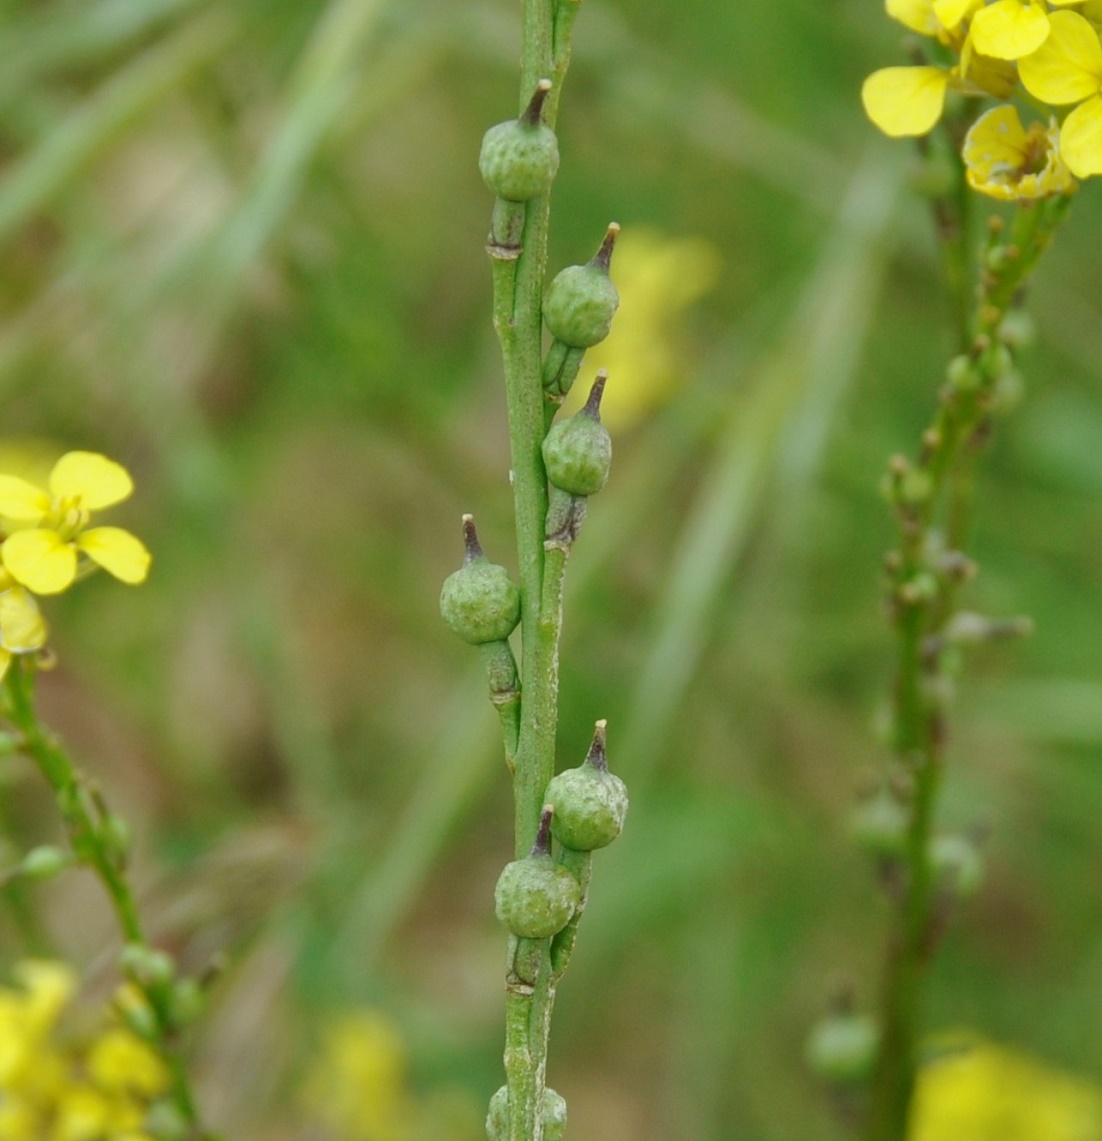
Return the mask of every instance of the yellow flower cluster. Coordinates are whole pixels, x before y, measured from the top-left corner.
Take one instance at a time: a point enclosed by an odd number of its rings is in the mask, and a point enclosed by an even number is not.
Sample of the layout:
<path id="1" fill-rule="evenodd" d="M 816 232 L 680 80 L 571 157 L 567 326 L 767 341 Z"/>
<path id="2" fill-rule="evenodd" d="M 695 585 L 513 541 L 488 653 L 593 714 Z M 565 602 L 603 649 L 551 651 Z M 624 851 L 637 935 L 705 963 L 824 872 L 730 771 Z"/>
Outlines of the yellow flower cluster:
<path id="1" fill-rule="evenodd" d="M 885 0 L 888 14 L 911 30 L 933 40 L 933 57 L 946 61 L 877 70 L 863 83 L 862 98 L 868 116 L 882 130 L 892 137 L 921 136 L 931 131 L 941 118 L 949 91 L 999 100 L 1001 104 L 980 115 L 971 126 L 962 150 L 970 185 L 985 194 L 1007 200 L 1028 201 L 1073 191 L 1076 181 L 1102 172 L 1102 0 Z M 1012 98 L 1024 88 L 1024 102 L 1034 107 L 1041 103 L 1050 114 L 1048 121 L 1024 126 Z"/>
<path id="2" fill-rule="evenodd" d="M 167 1089 L 169 1078 L 165 1067 L 153 1050 L 124 1026 L 110 1025 L 89 1041 L 65 1041 L 60 1030 L 60 1019 L 76 990 L 76 976 L 68 965 L 28 959 L 16 967 L 17 988 L 0 987 L 0 1141 L 152 1141 L 143 1124 L 151 1103 Z"/>
<path id="3" fill-rule="evenodd" d="M 15 475 L 0 473 L 0 679 L 10 664 L 12 655 L 38 652 L 46 643 L 47 631 L 34 596 L 61 593 L 87 571 L 100 566 L 125 583 L 140 583 L 146 578 L 151 558 L 143 544 L 126 530 L 109 526 L 88 527 L 92 512 L 115 505 L 131 495 L 134 483 L 124 467 L 98 454 L 74 450 L 62 456 L 52 468 L 45 490 Z"/>

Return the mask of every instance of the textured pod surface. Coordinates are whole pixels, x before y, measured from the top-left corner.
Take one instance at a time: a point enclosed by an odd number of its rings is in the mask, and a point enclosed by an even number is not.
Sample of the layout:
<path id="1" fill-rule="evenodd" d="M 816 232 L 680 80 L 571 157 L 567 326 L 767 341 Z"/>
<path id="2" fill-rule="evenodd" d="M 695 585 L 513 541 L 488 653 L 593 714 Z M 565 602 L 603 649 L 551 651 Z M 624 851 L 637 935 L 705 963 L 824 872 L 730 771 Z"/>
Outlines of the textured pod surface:
<path id="1" fill-rule="evenodd" d="M 554 864 L 550 856 L 531 855 L 505 865 L 495 889 L 495 908 L 497 916 L 510 932 L 518 937 L 538 939 L 552 936 L 566 926 L 580 900 L 580 885 L 567 870 Z"/>
<path id="2" fill-rule="evenodd" d="M 579 851 L 591 851 L 606 846 L 618 837 L 623 827 L 628 807 L 628 793 L 623 781 L 616 775 L 587 763 L 578 767 L 561 772 L 550 781 L 544 799 L 555 807 L 551 825 L 552 834 L 566 847 Z"/>
<path id="3" fill-rule="evenodd" d="M 552 335 L 571 347 L 587 348 L 597 344 L 606 338 L 619 303 L 619 293 L 606 272 L 594 265 L 575 265 L 563 269 L 552 281 L 545 294 L 543 305 L 544 320 Z"/>
<path id="4" fill-rule="evenodd" d="M 484 559 L 479 559 L 468 563 L 449 576 L 443 584 L 440 599 L 441 614 L 448 626 L 466 642 L 477 645 L 506 639 L 516 627 L 520 614 L 520 593 L 505 568 Z"/>
<path id="5" fill-rule="evenodd" d="M 552 184 L 559 165 L 557 138 L 552 130 L 543 124 L 531 126 L 518 120 L 510 120 L 490 128 L 484 136 L 479 161 L 479 169 L 486 184 L 497 196 L 511 201 L 524 202 L 546 193 Z"/>
<path id="6" fill-rule="evenodd" d="M 574 496 L 588 496 L 600 490 L 607 481 L 611 463 L 612 451 L 611 437 L 601 422 L 583 412 L 553 425 L 543 442 L 542 451 L 548 478 L 553 485 Z"/>

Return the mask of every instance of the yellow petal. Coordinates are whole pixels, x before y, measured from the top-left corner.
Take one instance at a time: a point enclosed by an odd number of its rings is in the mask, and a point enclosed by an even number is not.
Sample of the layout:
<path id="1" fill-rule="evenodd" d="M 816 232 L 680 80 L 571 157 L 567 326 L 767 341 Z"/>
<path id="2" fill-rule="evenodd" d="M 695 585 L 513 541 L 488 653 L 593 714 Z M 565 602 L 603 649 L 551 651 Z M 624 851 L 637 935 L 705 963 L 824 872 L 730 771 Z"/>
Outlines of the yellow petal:
<path id="1" fill-rule="evenodd" d="M 1071 191 L 1075 182 L 1057 150 L 1058 133 L 1054 126 L 1047 130 L 1037 123 L 1025 131 L 1013 106 L 1003 105 L 990 110 L 980 117 L 968 132 L 962 150 L 969 184 L 975 189 L 991 197 L 1007 201 L 1027 201 Z"/>
<path id="2" fill-rule="evenodd" d="M 1020 60 L 1018 65 L 1021 82 L 1032 95 L 1049 104 L 1060 105 L 1078 102 L 1098 93 L 1102 85 L 1102 50 L 1097 33 L 1087 20 L 1077 13 L 1068 11 L 1049 15 L 1050 34 L 1038 50 Z"/>
<path id="3" fill-rule="evenodd" d="M 18 582 L 38 594 L 50 594 L 62 592 L 73 582 L 76 570 L 76 553 L 72 546 L 64 542 L 55 531 L 43 529 L 29 529 L 13 533 L 0 548 L 5 567 Z"/>
<path id="4" fill-rule="evenodd" d="M 1102 174 L 1102 97 L 1095 96 L 1073 110 L 1064 121 L 1060 136 L 1060 154 L 1067 166 L 1076 177 L 1081 178 Z"/>
<path id="5" fill-rule="evenodd" d="M 6 650 L 0 648 L 0 682 L 5 677 L 13 656 Z"/>
<path id="6" fill-rule="evenodd" d="M 1016 60 L 1037 50 L 1049 34 L 1049 21 L 1045 8 L 1039 3 L 1023 3 L 1019 0 L 996 0 L 996 2 L 978 11 L 972 21 L 970 34 L 976 50 L 982 54 L 1003 60 Z"/>
<path id="7" fill-rule="evenodd" d="M 122 581 L 132 585 L 145 581 L 151 561 L 151 556 L 141 541 L 125 530 L 115 527 L 98 527 L 81 533 L 76 542 L 77 547 L 98 564 Z"/>
<path id="8" fill-rule="evenodd" d="M 43 491 L 26 481 L 17 477 L 8 475 L 0 475 L 0 516 L 19 522 L 38 522 L 49 510 L 51 505 L 49 496 Z"/>
<path id="9" fill-rule="evenodd" d="M 886 134 L 893 137 L 916 136 L 928 133 L 938 121 L 943 110 L 948 81 L 947 73 L 935 67 L 893 67 L 877 71 L 866 79 L 862 88 L 862 100 L 867 114 L 874 124 Z"/>
<path id="10" fill-rule="evenodd" d="M 983 0 L 933 0 L 933 7 L 936 15 L 945 29 L 952 31 L 958 27 L 966 16 L 982 5 Z"/>
<path id="11" fill-rule="evenodd" d="M 931 0 L 886 0 L 886 11 L 890 16 L 914 31 L 927 36 L 933 36 L 937 34 L 940 25 Z"/>
<path id="12" fill-rule="evenodd" d="M 39 649 L 45 644 L 47 635 L 45 623 L 32 596 L 23 587 L 15 587 L 0 594 L 0 648 L 15 653 L 28 653 Z"/>
<path id="13" fill-rule="evenodd" d="M 119 464 L 95 453 L 76 451 L 66 454 L 60 458 L 51 473 L 49 481 L 50 489 L 55 498 L 78 498 L 81 506 L 90 510 L 104 509 L 129 497 L 134 489 L 130 474 Z"/>

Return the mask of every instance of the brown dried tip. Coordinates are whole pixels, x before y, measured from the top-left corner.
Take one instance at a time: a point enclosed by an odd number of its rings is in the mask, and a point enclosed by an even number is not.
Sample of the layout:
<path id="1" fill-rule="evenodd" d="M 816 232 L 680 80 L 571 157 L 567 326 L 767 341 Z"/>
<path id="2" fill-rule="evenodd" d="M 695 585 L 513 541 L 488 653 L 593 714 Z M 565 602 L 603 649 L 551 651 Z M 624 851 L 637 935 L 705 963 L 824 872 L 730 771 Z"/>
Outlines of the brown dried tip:
<path id="1" fill-rule="evenodd" d="M 541 124 L 542 110 L 545 102 L 552 89 L 553 85 L 550 79 L 544 78 L 539 81 L 528 105 L 519 120 L 528 126 L 535 127 Z"/>
<path id="2" fill-rule="evenodd" d="M 484 552 L 480 544 L 472 515 L 467 513 L 462 516 L 462 522 L 465 550 L 465 563 L 469 563 L 477 559 L 485 557 Z"/>
<path id="3" fill-rule="evenodd" d="M 607 274 L 610 268 L 611 259 L 616 240 L 621 230 L 619 223 L 611 222 L 608 227 L 605 237 L 599 249 L 589 264 Z"/>
<path id="4" fill-rule="evenodd" d="M 589 395 L 583 410 L 586 415 L 596 420 L 600 421 L 600 405 L 608 378 L 608 370 L 601 368 L 597 373 Z"/>
<path id="5" fill-rule="evenodd" d="M 586 758 L 586 763 L 601 771 L 608 771 L 607 756 L 607 738 L 606 734 L 607 720 L 601 719 L 596 722 L 594 736 Z"/>
<path id="6" fill-rule="evenodd" d="M 545 856 L 550 854 L 550 829 L 553 812 L 553 805 L 544 805 L 536 838 L 529 856 Z"/>

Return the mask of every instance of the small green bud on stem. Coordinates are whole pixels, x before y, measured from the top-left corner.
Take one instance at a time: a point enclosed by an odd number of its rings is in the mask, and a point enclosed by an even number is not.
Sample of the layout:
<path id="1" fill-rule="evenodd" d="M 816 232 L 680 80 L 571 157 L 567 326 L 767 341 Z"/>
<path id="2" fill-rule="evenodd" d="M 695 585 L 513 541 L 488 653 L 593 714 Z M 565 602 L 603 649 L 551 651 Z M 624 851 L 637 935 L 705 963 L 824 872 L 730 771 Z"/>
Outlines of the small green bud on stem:
<path id="1" fill-rule="evenodd" d="M 576 415 L 553 425 L 541 445 L 548 478 L 552 485 L 574 496 L 586 497 L 599 491 L 606 483 L 610 469 L 612 452 L 611 436 L 600 421 L 600 404 L 608 377 L 607 370 L 599 370 L 585 407 Z"/>
<path id="2" fill-rule="evenodd" d="M 580 851 L 592 851 L 607 846 L 621 834 L 628 807 L 628 796 L 624 782 L 607 769 L 607 721 L 599 719 L 596 723 L 593 740 L 583 765 L 559 773 L 548 785 L 545 798 L 555 809 L 550 825 L 554 836 L 564 847 Z"/>
<path id="3" fill-rule="evenodd" d="M 444 581 L 440 598 L 441 614 L 448 626 L 466 642 L 475 645 L 506 640 L 516 627 L 520 616 L 520 589 L 513 583 L 504 567 L 489 562 L 480 545 L 472 516 L 466 513 L 463 517 L 465 557 L 463 566 Z"/>
<path id="4" fill-rule="evenodd" d="M 543 316 L 548 328 L 554 337 L 568 346 L 583 349 L 596 345 L 607 337 L 619 302 L 619 294 L 609 277 L 611 258 L 620 225 L 614 222 L 609 225 L 604 241 L 594 257 L 588 264 L 565 267 L 552 281 L 543 299 Z"/>
<path id="5" fill-rule="evenodd" d="M 564 928 L 569 921 L 580 899 L 580 888 L 576 879 L 567 870 L 553 863 L 550 853 L 550 830 L 552 810 L 549 805 L 543 811 L 535 843 L 529 855 L 505 865 L 495 889 L 495 908 L 497 916 L 511 933 L 521 939 L 547 939 Z"/>
<path id="6" fill-rule="evenodd" d="M 552 88 L 551 79 L 541 79 L 526 109 L 518 119 L 498 124 L 487 131 L 483 139 L 479 161 L 480 171 L 487 186 L 497 196 L 487 249 L 492 257 L 502 260 L 514 260 L 519 257 L 526 213 L 524 204 L 549 192 L 559 164 L 558 144 L 554 131 L 541 121 L 543 106 Z"/>

